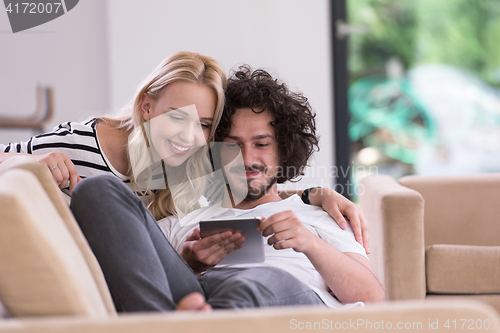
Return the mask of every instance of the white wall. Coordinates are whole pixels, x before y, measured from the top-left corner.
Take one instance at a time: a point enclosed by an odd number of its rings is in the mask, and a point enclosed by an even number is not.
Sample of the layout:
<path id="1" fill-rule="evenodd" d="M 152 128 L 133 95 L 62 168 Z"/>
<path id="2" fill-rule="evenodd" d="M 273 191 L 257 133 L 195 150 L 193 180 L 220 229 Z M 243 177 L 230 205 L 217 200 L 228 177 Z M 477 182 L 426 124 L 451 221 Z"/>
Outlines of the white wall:
<path id="1" fill-rule="evenodd" d="M 110 76 L 112 106 L 117 109 L 131 99 L 138 84 L 164 57 L 177 51 L 187 50 L 209 55 L 220 61 L 228 71 L 239 63 L 247 63 L 255 68 L 264 68 L 283 79 L 291 88 L 302 91 L 310 100 L 317 113 L 318 128 L 321 135 L 321 151 L 316 155 L 315 164 L 329 167 L 333 165 L 332 110 L 331 61 L 328 0 L 187 0 L 183 1 L 173 0 L 108 0 Z M 316 177 L 307 177 L 298 186 L 318 185 L 333 186 L 333 179 L 318 176 L 317 168 L 311 168 Z"/>
<path id="2" fill-rule="evenodd" d="M 32 112 L 35 106 L 35 86 L 38 82 L 54 86 L 56 95 L 56 116 L 49 128 L 64 121 L 84 119 L 90 115 L 101 114 L 120 107 L 133 97 L 136 86 L 164 57 L 176 51 L 188 50 L 210 55 L 223 63 L 227 71 L 239 63 L 247 63 L 254 67 L 264 68 L 283 79 L 292 88 L 302 91 L 310 100 L 318 115 L 317 120 L 321 141 L 321 151 L 316 156 L 316 165 L 333 166 L 332 103 L 328 1 L 324 0 L 139 0 L 86 0 L 79 2 L 75 8 L 61 17 L 38 27 L 12 34 L 6 12 L 0 8 L 0 115 L 20 115 Z M 25 140 L 33 134 L 29 131 L 0 129 L 0 143 Z M 315 176 L 301 182 L 298 186 L 317 185 L 332 186 L 332 179 Z M 317 175 L 317 168 L 312 169 Z"/>
<path id="3" fill-rule="evenodd" d="M 109 77 L 107 59 L 106 4 L 101 0 L 85 0 L 79 2 L 76 7 L 59 18 L 37 27 L 13 34 L 2 3 L 0 10 L 0 116 L 14 116 L 33 113 L 35 108 L 35 87 L 37 83 L 52 85 L 55 90 L 55 106 L 56 114 L 47 130 L 62 122 L 83 119 L 90 114 L 97 114 L 107 111 L 110 105 L 109 92 Z M 4 143 L 28 139 L 33 133 L 29 130 L 14 130 L 0 129 L 0 142 Z"/>

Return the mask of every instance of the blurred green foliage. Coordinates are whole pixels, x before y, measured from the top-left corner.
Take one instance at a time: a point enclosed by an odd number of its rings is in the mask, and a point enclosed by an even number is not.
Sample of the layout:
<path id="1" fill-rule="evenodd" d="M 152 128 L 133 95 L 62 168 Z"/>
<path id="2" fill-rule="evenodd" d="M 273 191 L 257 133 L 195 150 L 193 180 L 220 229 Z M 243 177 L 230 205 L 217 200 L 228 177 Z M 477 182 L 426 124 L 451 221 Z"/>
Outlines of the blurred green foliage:
<path id="1" fill-rule="evenodd" d="M 473 72 L 491 85 L 500 87 L 500 0 L 347 0 L 348 20 L 350 24 L 365 25 L 370 31 L 366 34 L 351 35 L 349 39 L 349 66 L 352 83 L 361 77 L 373 74 L 381 74 L 385 72 L 385 63 L 392 57 L 398 58 L 406 70 L 426 63 L 444 63 Z"/>

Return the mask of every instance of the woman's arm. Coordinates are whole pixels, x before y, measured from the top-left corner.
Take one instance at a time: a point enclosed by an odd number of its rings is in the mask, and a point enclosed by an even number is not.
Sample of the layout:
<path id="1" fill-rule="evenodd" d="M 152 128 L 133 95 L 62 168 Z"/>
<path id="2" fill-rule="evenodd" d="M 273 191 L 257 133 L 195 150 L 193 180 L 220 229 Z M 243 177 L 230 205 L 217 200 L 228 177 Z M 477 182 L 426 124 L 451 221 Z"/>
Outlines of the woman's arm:
<path id="1" fill-rule="evenodd" d="M 369 243 L 369 228 L 361 208 L 346 198 L 342 195 L 331 189 L 318 187 L 305 190 L 288 190 L 279 192 L 280 197 L 284 199 L 292 195 L 296 194 L 302 197 L 303 201 L 306 203 L 323 208 L 337 223 L 342 229 L 347 229 L 347 222 L 350 222 L 356 241 L 364 247 L 367 254 L 370 254 Z M 306 190 L 307 195 L 303 195 Z"/>

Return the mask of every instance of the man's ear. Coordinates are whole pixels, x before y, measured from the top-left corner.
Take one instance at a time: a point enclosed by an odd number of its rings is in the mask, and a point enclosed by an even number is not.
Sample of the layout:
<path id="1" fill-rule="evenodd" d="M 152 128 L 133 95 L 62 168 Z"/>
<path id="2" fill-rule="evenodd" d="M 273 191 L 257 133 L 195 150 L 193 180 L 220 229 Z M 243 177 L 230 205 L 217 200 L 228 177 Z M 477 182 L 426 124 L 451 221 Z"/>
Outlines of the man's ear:
<path id="1" fill-rule="evenodd" d="M 144 121 L 148 121 L 152 118 L 151 114 L 152 108 L 152 102 L 147 93 L 143 93 L 139 105 L 140 110 L 143 117 Z"/>

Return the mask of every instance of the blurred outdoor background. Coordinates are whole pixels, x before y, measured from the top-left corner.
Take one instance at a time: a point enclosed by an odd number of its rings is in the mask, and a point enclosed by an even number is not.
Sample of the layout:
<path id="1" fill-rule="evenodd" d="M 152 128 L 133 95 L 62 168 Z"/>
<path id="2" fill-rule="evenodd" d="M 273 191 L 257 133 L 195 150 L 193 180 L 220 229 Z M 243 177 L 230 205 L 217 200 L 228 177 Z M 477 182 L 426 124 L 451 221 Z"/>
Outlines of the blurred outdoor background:
<path id="1" fill-rule="evenodd" d="M 355 183 L 369 174 L 389 174 L 397 178 L 411 174 L 424 174 L 431 175 L 500 172 L 500 0 L 451 0 L 447 1 L 421 0 L 346 0 L 347 22 L 355 27 L 356 33 L 349 35 L 348 46 L 349 91 L 348 96 L 350 120 L 348 128 L 351 145 L 352 172 L 351 179 Z"/>

